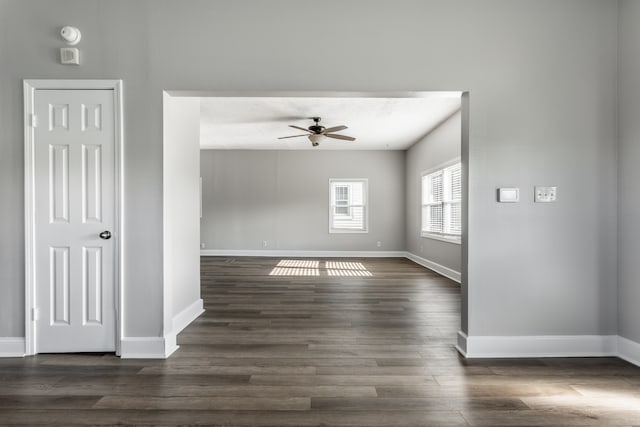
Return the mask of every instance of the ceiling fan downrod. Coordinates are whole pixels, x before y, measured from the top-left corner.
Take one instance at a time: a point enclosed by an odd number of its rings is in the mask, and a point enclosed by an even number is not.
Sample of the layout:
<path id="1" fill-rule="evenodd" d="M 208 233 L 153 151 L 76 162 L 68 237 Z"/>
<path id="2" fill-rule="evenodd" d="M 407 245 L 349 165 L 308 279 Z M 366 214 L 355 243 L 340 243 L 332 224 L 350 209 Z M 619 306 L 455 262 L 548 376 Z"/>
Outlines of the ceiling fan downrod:
<path id="1" fill-rule="evenodd" d="M 318 124 L 320 123 L 321 117 L 311 117 L 311 118 L 315 123 L 315 124 L 309 127 L 309 130 L 316 134 L 321 134 L 325 129 L 325 127 Z"/>

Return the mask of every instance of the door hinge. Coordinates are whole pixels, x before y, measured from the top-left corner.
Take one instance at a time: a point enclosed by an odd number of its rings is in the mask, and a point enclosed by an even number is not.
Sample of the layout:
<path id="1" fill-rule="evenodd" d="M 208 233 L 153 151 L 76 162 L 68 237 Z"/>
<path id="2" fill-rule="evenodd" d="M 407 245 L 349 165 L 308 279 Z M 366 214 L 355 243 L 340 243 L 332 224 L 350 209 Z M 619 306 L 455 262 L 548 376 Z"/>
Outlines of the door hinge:
<path id="1" fill-rule="evenodd" d="M 37 115 L 35 114 L 31 114 L 30 117 L 30 126 L 34 128 L 36 128 L 38 123 L 37 122 Z"/>
<path id="2" fill-rule="evenodd" d="M 40 312 L 39 313 L 39 308 L 32 308 L 32 320 L 35 321 L 39 320 L 39 316 Z"/>

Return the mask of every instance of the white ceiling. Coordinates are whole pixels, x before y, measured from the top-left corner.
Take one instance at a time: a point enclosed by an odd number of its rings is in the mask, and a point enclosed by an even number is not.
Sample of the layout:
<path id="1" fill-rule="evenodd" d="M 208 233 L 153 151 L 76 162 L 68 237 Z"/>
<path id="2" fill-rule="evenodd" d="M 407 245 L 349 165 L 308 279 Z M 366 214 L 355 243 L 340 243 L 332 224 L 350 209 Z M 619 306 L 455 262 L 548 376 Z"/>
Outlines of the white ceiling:
<path id="1" fill-rule="evenodd" d="M 331 150 L 405 150 L 460 108 L 462 95 L 458 92 L 421 92 L 411 94 L 406 97 L 377 97 L 345 96 L 337 97 L 315 96 L 292 96 L 288 97 L 270 96 L 248 97 L 228 96 L 201 97 L 201 147 L 205 149 L 226 149 Z M 356 137 L 355 142 L 324 138 L 319 147 L 313 147 L 307 137 L 291 138 L 279 141 L 278 137 L 305 134 L 301 131 L 287 126 L 294 125 L 306 128 L 313 124 L 312 116 L 322 117 L 320 124 L 329 127 L 344 125 L 349 128 L 336 133 Z"/>

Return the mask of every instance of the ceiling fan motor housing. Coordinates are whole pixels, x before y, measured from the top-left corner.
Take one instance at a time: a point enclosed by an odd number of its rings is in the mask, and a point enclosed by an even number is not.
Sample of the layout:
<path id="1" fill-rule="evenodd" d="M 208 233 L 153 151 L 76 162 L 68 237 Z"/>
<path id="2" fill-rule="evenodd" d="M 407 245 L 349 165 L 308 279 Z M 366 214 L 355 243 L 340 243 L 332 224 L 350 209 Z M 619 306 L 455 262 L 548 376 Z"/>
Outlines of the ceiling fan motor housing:
<path id="1" fill-rule="evenodd" d="M 322 133 L 325 129 L 325 127 L 320 125 L 313 125 L 309 127 L 309 130 L 317 134 L 318 134 Z"/>

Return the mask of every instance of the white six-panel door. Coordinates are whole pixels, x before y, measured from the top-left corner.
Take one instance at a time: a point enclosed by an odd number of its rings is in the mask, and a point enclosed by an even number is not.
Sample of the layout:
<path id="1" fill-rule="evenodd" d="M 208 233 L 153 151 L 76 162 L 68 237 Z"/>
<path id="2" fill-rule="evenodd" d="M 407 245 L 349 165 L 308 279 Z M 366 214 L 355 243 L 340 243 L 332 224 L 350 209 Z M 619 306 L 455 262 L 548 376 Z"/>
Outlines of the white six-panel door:
<path id="1" fill-rule="evenodd" d="M 34 214 L 35 298 L 37 314 L 35 338 L 37 353 L 116 351 L 116 321 L 114 259 L 115 241 L 114 229 L 115 221 L 115 132 L 114 99 L 112 90 L 36 90 L 34 100 L 36 122 L 33 130 L 34 180 Z"/>

